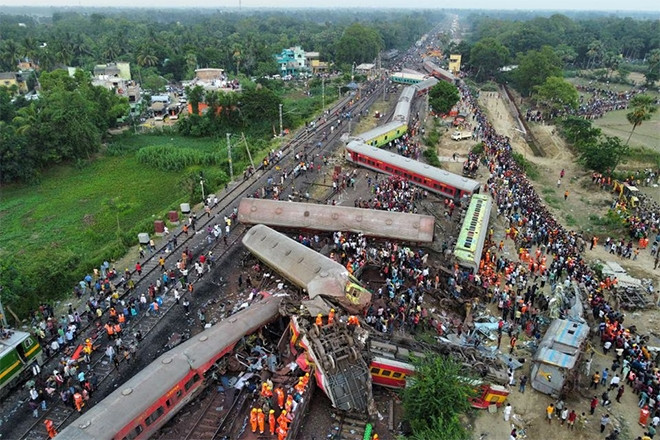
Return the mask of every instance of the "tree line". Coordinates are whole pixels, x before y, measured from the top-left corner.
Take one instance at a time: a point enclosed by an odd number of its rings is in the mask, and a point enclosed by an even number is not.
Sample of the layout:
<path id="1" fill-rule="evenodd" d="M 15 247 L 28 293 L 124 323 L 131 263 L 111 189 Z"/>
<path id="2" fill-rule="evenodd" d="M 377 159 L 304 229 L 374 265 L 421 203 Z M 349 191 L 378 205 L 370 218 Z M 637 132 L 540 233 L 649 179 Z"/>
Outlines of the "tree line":
<path id="1" fill-rule="evenodd" d="M 213 13 L 197 11 L 139 11 L 85 14 L 72 12 L 57 12 L 45 20 L 29 16 L 0 16 L 0 29 L 3 41 L 0 47 L 0 71 L 12 71 L 20 59 L 29 58 L 36 61 L 42 69 L 48 71 L 59 65 L 68 65 L 90 70 L 100 62 L 129 61 L 143 77 L 153 75 L 161 76 L 171 81 L 190 79 L 197 67 L 222 67 L 231 72 L 257 76 L 278 73 L 273 55 L 288 47 L 299 45 L 308 51 L 319 51 L 322 60 L 348 65 L 373 60 L 380 49 L 407 48 L 434 23 L 443 17 L 444 13 L 437 11 L 416 11 L 403 14 L 399 11 L 360 11 L 358 20 L 354 11 L 297 10 L 291 13 L 286 11 Z"/>
<path id="2" fill-rule="evenodd" d="M 479 82 L 493 78 L 511 81 L 523 95 L 529 95 L 551 77 L 561 77 L 564 70 L 591 69 L 602 69 L 607 80 L 624 79 L 634 68 L 645 75 L 647 84 L 651 85 L 660 78 L 660 20 L 635 20 L 629 17 L 599 17 L 572 19 L 562 14 L 555 14 L 549 17 L 537 17 L 527 20 L 496 18 L 480 15 L 472 15 L 467 39 L 450 45 L 449 51 L 461 54 L 463 63 Z M 501 73 L 500 69 L 507 65 L 518 65 L 517 69 L 507 75 Z"/>

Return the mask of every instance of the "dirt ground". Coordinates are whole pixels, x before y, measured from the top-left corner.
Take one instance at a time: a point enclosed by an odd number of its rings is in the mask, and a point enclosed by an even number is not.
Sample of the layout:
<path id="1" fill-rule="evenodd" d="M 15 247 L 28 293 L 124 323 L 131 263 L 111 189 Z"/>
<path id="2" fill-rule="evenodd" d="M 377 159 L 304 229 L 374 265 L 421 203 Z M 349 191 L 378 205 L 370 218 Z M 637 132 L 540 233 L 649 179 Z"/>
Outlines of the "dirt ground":
<path id="1" fill-rule="evenodd" d="M 545 153 L 545 157 L 534 156 L 531 149 L 517 130 L 515 123 L 501 97 L 492 92 L 481 94 L 480 105 L 485 109 L 497 131 L 510 137 L 513 149 L 537 166 L 539 177 L 532 182 L 537 192 L 542 196 L 553 213 L 567 227 L 582 230 L 588 240 L 592 233 L 602 233 L 593 223 L 593 216 L 601 217 L 606 214 L 612 195 L 593 186 L 590 175 L 575 162 L 575 157 L 555 131 L 552 125 L 535 125 L 533 130 Z M 594 415 L 589 415 L 589 402 L 594 393 L 585 387 L 566 402 L 569 409 L 574 409 L 578 414 L 586 412 L 588 422 L 585 428 L 570 431 L 555 418 L 549 425 L 545 419 L 545 408 L 555 400 L 528 387 L 525 393 L 520 393 L 515 386 L 508 401 L 512 404 L 514 413 L 521 416 L 529 439 L 562 440 L 570 437 L 587 440 L 604 438 L 604 434 L 600 434 L 600 417 L 607 411 L 610 415 L 614 425 L 622 429 L 624 439 L 633 439 L 642 434 L 642 428 L 637 424 L 639 413 L 636 397 L 628 387 L 619 404 L 615 402 L 607 409 L 598 407 Z M 476 419 L 471 421 L 474 439 L 507 439 L 512 427 L 511 422 L 505 422 L 501 410 L 494 414 L 485 411 L 477 413 Z M 652 270 L 653 263 L 648 251 L 641 253 L 637 261 L 625 260 L 609 255 L 601 245 L 592 250 L 587 250 L 585 254 L 589 260 L 615 260 L 635 276 L 653 279 L 658 286 L 660 272 Z M 440 142 L 438 153 L 447 170 L 460 173 L 462 160 L 453 161 L 451 157 L 454 152 L 463 157 L 476 142 L 472 141 L 452 141 L 447 134 Z M 630 318 L 643 331 L 659 332 L 660 326 L 655 311 L 634 312 Z M 614 357 L 602 355 L 598 341 L 593 340 L 595 351 L 592 372 L 610 367 Z M 529 375 L 530 362 L 526 362 L 516 373 L 516 379 L 522 374 Z M 516 357 L 531 357 L 531 353 L 520 352 Z M 484 170 L 480 170 L 479 180 L 484 181 L 486 177 Z M 565 176 L 558 185 L 561 169 L 565 170 Z M 501 346 L 506 348 L 508 341 L 505 335 Z M 605 389 L 601 386 L 597 392 L 598 397 Z M 504 226 L 495 221 L 497 230 Z M 585 386 L 589 379 L 583 375 Z M 605 429 L 608 434 L 614 427 Z"/>

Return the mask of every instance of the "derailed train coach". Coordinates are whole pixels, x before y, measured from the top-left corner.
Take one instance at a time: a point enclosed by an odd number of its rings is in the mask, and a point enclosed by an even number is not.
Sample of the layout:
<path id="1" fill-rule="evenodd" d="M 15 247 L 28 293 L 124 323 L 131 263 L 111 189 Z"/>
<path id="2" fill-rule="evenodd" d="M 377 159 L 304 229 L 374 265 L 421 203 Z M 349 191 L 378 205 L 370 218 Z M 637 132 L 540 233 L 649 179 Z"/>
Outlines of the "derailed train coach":
<path id="1" fill-rule="evenodd" d="M 249 225 L 263 224 L 270 227 L 299 230 L 330 231 L 344 231 L 358 233 L 371 237 L 391 239 L 411 242 L 424 243 L 433 242 L 435 220 L 432 216 L 362 208 L 279 201 L 265 199 L 245 198 L 240 201 L 238 212 L 238 219 L 241 223 Z"/>
<path id="2" fill-rule="evenodd" d="M 262 292 L 262 299 L 243 310 L 225 319 L 162 355 L 81 416 L 58 434 L 56 438 L 67 440 L 137 440 L 148 439 L 189 402 L 193 400 L 205 387 L 205 374 L 224 356 L 231 355 L 238 342 L 245 336 L 255 333 L 264 326 L 277 320 L 282 299 Z"/>
<path id="3" fill-rule="evenodd" d="M 338 304 L 349 313 L 361 313 L 371 302 L 371 293 L 361 285 L 357 279 L 351 275 L 344 266 L 327 257 L 264 225 L 257 225 L 248 230 L 242 240 L 243 244 L 254 255 L 275 271 L 282 275 L 299 288 L 305 289 L 311 300 L 319 296 Z"/>

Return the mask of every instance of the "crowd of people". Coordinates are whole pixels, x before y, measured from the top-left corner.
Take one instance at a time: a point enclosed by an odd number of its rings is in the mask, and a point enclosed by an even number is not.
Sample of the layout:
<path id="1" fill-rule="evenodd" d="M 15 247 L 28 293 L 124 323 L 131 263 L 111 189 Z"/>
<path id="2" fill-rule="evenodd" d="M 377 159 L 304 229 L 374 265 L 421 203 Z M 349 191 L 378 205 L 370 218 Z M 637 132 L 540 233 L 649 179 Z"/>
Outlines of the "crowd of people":
<path id="1" fill-rule="evenodd" d="M 534 313 L 537 294 L 546 295 L 543 290 L 547 281 L 553 293 L 559 284 L 567 287 L 575 282 L 590 300 L 594 321 L 598 323 L 604 355 L 614 354 L 612 365 L 593 377 L 591 384 L 597 388 L 602 385 L 607 389 L 600 397 L 596 396 L 592 399 L 589 413 L 593 415 L 598 405 L 611 406 L 610 391 L 616 391 L 615 401 L 619 402 L 627 386 L 640 396 L 638 405 L 650 412 L 651 422 L 639 420 L 645 429 L 644 438 L 652 438 L 660 421 L 658 374 L 655 358 L 634 326 L 627 329 L 623 327 L 624 315 L 606 301 L 607 291 L 615 284 L 599 281 L 581 255 L 582 245 L 580 237 L 557 222 L 546 208 L 523 172 L 513 159 L 509 139 L 497 134 L 465 88 L 462 96 L 470 102 L 484 140 L 490 173 L 485 189 L 491 194 L 497 207 L 497 215 L 504 218 L 506 225 L 506 239 L 511 240 L 519 261 L 495 255 L 503 246 L 503 241 L 497 246 L 492 240 L 492 229 L 480 269 L 483 287 L 492 291 L 501 307 L 504 320 L 516 322 L 525 311 Z M 631 232 L 631 238 L 636 239 L 658 229 L 658 214 L 652 211 L 638 212 L 627 219 Z M 633 94 L 620 95 L 597 90 L 584 112 L 595 114 L 617 108 L 620 99 L 629 100 Z M 573 413 L 573 422 L 578 419 L 587 424 L 587 415 L 580 409 L 566 407 L 561 401 L 562 409 L 549 405 L 546 414 L 550 423 L 554 414 L 560 418 L 562 424 Z M 632 241 L 607 244 L 618 252 L 632 254 Z M 600 433 L 604 432 L 611 424 L 609 415 L 605 414 L 600 419 Z M 613 439 L 619 432 L 616 426 L 610 435 Z M 594 175 L 594 182 L 605 180 L 602 176 Z M 591 358 L 586 365 L 588 376 Z"/>

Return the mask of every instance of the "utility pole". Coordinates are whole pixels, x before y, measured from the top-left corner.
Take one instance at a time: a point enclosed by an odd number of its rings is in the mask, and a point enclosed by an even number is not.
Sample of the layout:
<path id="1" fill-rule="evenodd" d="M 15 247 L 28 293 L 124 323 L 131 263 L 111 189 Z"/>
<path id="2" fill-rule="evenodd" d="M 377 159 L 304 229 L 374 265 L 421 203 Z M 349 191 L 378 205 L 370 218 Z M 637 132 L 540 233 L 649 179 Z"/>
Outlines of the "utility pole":
<path id="1" fill-rule="evenodd" d="M 202 201 L 205 202 L 204 186 L 204 182 L 203 178 L 200 178 L 201 191 L 202 197 Z"/>
<path id="2" fill-rule="evenodd" d="M 279 136 L 281 137 L 283 134 L 283 117 L 282 112 L 283 104 L 280 103 L 279 106 L 279 129 L 280 127 Z"/>
<path id="3" fill-rule="evenodd" d="M 325 79 L 326 78 L 322 77 L 322 113 L 324 113 L 325 109 L 325 90 L 324 85 Z"/>
<path id="4" fill-rule="evenodd" d="M 0 324 L 2 324 L 4 328 L 8 328 L 8 324 L 6 318 L 6 316 L 2 304 L 1 297 L 0 299 Z M 0 286 L 0 293 L 2 290 L 2 286 Z"/>
<path id="5" fill-rule="evenodd" d="M 230 174 L 230 181 L 233 181 L 233 167 L 231 151 L 230 137 L 231 135 L 230 133 L 226 133 L 227 145 L 228 159 Z"/>

